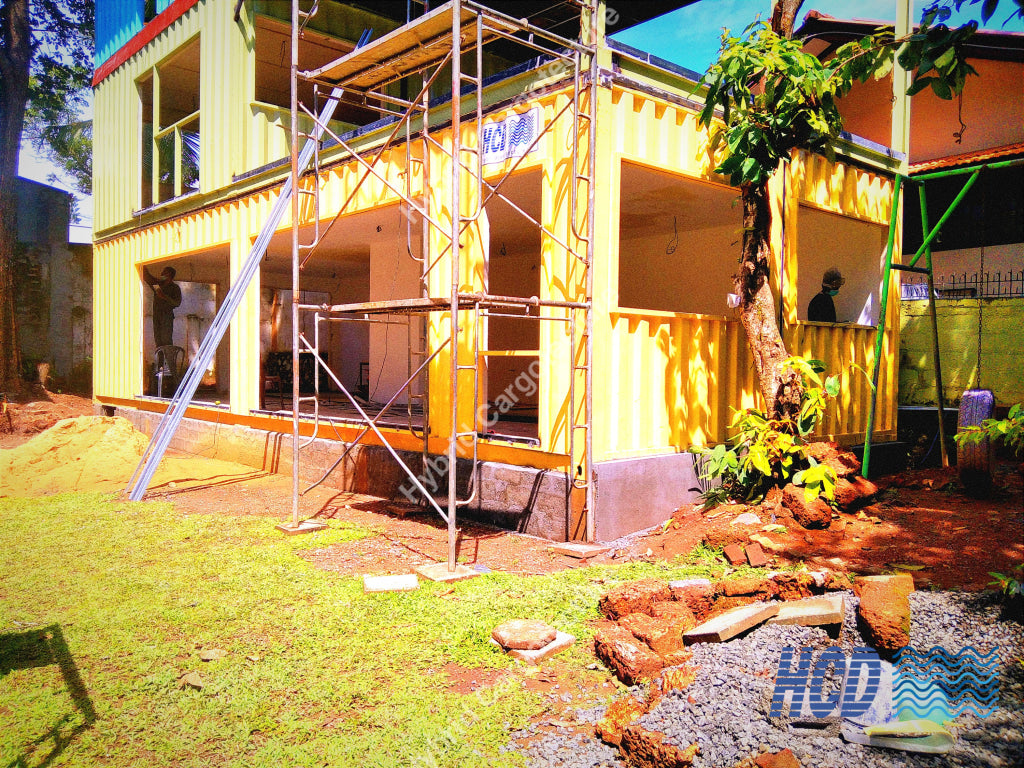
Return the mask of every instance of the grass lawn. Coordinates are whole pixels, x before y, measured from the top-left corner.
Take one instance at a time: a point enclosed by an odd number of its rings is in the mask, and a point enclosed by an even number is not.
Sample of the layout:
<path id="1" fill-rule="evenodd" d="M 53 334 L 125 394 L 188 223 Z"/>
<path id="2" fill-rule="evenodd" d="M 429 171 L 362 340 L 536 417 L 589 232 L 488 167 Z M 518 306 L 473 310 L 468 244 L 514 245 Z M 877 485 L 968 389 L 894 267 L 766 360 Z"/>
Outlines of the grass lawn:
<path id="1" fill-rule="evenodd" d="M 364 595 L 361 580 L 315 569 L 296 552 L 369 536 L 373 532 L 332 520 L 329 530 L 309 536 L 283 537 L 266 519 L 179 514 L 167 503 L 130 504 L 99 495 L 68 495 L 37 499 L 0 499 L 0 768 L 53 765 L 158 766 L 494 766 L 523 764 L 519 756 L 498 751 L 510 733 L 544 708 L 541 697 L 524 688 L 524 671 L 487 644 L 491 628 L 507 618 L 540 618 L 581 638 L 573 649 L 559 657 L 573 675 L 607 678 L 605 672 L 585 669 L 592 661 L 587 622 L 597 616 L 596 599 L 614 581 L 643 576 L 699 575 L 707 569 L 699 565 L 671 568 L 645 564 L 574 569 L 547 576 L 519 577 L 494 573 L 450 586 L 423 582 L 416 592 Z M 456 692 L 445 666 L 511 670 L 495 684 L 467 695 Z M 180 678 L 190 672 L 199 674 L 203 688 L 182 687 Z M 212 662 L 200 661 L 201 651 L 221 648 L 228 655 Z"/>

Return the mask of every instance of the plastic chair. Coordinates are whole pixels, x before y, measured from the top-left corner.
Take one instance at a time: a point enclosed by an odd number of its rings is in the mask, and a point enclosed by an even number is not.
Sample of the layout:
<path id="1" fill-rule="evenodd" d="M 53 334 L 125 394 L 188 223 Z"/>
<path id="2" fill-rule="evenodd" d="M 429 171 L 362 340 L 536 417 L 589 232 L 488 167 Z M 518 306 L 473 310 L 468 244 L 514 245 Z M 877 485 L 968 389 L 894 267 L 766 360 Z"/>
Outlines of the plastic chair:
<path id="1" fill-rule="evenodd" d="M 172 397 L 182 376 L 185 351 L 182 347 L 171 345 L 158 347 L 155 351 L 155 373 L 157 384 L 157 398 Z M 165 386 L 167 390 L 166 396 L 164 392 Z"/>

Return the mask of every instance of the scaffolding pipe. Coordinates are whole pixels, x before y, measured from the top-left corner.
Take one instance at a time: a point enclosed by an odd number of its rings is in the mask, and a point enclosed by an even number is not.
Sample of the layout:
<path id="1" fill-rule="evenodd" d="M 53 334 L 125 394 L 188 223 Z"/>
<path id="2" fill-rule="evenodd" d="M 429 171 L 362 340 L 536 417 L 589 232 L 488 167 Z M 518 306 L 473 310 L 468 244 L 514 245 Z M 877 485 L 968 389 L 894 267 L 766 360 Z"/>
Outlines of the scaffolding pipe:
<path id="1" fill-rule="evenodd" d="M 362 419 L 367 422 L 384 447 L 400 465 L 416 487 L 444 520 L 448 523 L 448 515 L 443 511 L 412 470 L 408 467 L 355 398 L 341 382 L 330 368 L 300 333 L 300 341 L 312 354 L 317 364 L 323 366 L 330 377 L 341 393 L 347 397 Z"/>
<path id="2" fill-rule="evenodd" d="M 452 27 L 451 108 L 452 153 L 451 194 L 451 245 L 450 324 L 452 345 L 450 352 L 450 369 L 452 385 L 450 406 L 451 420 L 448 450 L 448 515 L 447 519 L 448 537 L 448 572 L 455 573 L 457 562 L 456 539 L 457 482 L 456 467 L 459 427 L 458 418 L 459 371 L 458 366 L 459 338 L 459 293 L 461 242 L 460 158 L 461 145 L 461 50 L 458 45 L 461 33 L 461 0 L 452 0 Z"/>
<path id="3" fill-rule="evenodd" d="M 299 239 L 299 155 L 298 146 L 299 124 L 298 99 L 298 52 L 300 15 L 299 0 L 292 0 L 291 23 L 290 101 L 291 133 L 290 168 L 291 196 L 291 267 L 292 379 L 292 524 L 294 528 L 299 528 L 299 460 L 300 444 L 299 411 L 300 379 L 299 356 Z M 314 184 L 318 184 L 320 179 L 314 179 Z"/>

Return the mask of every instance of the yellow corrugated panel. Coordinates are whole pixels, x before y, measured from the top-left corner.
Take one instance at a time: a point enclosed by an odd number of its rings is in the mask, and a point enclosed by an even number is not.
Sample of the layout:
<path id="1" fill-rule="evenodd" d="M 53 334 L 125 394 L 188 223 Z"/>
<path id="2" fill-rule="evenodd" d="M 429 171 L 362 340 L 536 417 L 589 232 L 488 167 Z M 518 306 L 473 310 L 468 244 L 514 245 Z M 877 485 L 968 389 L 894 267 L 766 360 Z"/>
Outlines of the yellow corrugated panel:
<path id="1" fill-rule="evenodd" d="M 94 88 L 94 228 L 97 233 L 130 220 L 132 212 L 150 206 L 141 200 L 141 153 L 140 104 L 136 82 L 158 64 L 200 34 L 200 191 L 205 193 L 230 185 L 232 175 L 246 171 L 246 130 L 250 122 L 249 105 L 254 99 L 254 69 L 249 63 L 254 54 L 251 48 L 251 27 L 246 13 L 240 22 L 234 22 L 232 3 L 203 0 L 173 23 L 153 41 Z"/>

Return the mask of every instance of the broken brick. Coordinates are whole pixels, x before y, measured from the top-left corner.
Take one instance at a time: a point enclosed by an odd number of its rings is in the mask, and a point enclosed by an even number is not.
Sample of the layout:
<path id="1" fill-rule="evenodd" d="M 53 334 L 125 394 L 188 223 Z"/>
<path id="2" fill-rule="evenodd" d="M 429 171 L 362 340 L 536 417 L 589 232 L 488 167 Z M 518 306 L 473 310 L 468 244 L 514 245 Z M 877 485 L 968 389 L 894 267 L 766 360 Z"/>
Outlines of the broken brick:
<path id="1" fill-rule="evenodd" d="M 835 490 L 835 502 L 840 511 L 851 512 L 869 504 L 878 493 L 878 488 L 873 482 L 857 475 L 848 478 L 838 478 Z"/>
<path id="2" fill-rule="evenodd" d="M 810 597 L 814 594 L 815 580 L 809 573 L 777 573 L 771 579 L 774 585 L 775 592 L 779 598 L 786 601 L 799 600 Z"/>
<path id="3" fill-rule="evenodd" d="M 614 588 L 600 598 L 599 608 L 603 614 L 613 620 L 632 613 L 641 613 L 650 614 L 652 604 L 656 601 L 663 601 L 672 599 L 672 593 L 667 583 L 657 579 L 651 578 L 625 583 Z"/>
<path id="4" fill-rule="evenodd" d="M 803 527 L 809 529 L 820 529 L 827 528 L 831 522 L 832 514 L 832 509 L 826 501 L 819 497 L 815 497 L 808 502 L 803 488 L 790 484 L 783 489 L 783 504 L 791 513 L 796 521 Z"/>
<path id="5" fill-rule="evenodd" d="M 776 753 L 765 753 L 755 758 L 754 763 L 758 768 L 801 768 L 800 764 L 793 752 L 788 748 Z"/>
<path id="6" fill-rule="evenodd" d="M 714 587 L 709 584 L 693 584 L 681 587 L 672 587 L 672 594 L 675 600 L 686 605 L 690 610 L 697 621 L 704 621 L 712 611 L 714 606 L 715 592 Z"/>
<path id="7" fill-rule="evenodd" d="M 684 749 L 665 743 L 665 734 L 649 730 L 636 723 L 624 729 L 620 749 L 630 766 L 637 768 L 689 768 L 698 752 L 699 746 L 694 744 Z"/>
<path id="8" fill-rule="evenodd" d="M 599 628 L 594 637 L 596 655 L 607 664 L 621 681 L 628 685 L 634 685 L 642 681 L 653 679 L 664 665 L 661 657 L 643 643 L 635 638 L 633 634 L 624 628 L 617 625 Z"/>
<path id="9" fill-rule="evenodd" d="M 688 629 L 697 624 L 697 620 L 692 611 L 685 602 L 673 601 L 658 601 L 653 604 L 651 615 L 656 618 L 669 619 L 675 619 L 689 624 Z"/>
<path id="10" fill-rule="evenodd" d="M 607 709 L 604 715 L 595 725 L 595 732 L 601 740 L 613 746 L 620 746 L 624 729 L 635 722 L 646 713 L 648 708 L 643 702 L 632 696 L 627 696 L 613 702 Z"/>
<path id="11" fill-rule="evenodd" d="M 729 563 L 733 565 L 738 565 L 746 561 L 742 547 L 738 544 L 730 544 L 723 549 L 723 554 Z"/>
<path id="12" fill-rule="evenodd" d="M 675 618 L 655 618 L 645 614 L 630 614 L 620 619 L 620 625 L 631 632 L 638 639 L 642 641 L 661 656 L 683 648 L 682 633 L 693 626 L 692 622 Z"/>
<path id="13" fill-rule="evenodd" d="M 768 564 L 768 560 L 760 545 L 755 542 L 746 546 L 745 552 L 749 565 L 753 567 L 766 567 Z"/>
<path id="14" fill-rule="evenodd" d="M 834 442 L 813 442 L 803 446 L 804 451 L 807 456 L 814 459 L 818 464 L 824 464 L 832 469 L 839 478 L 848 478 L 861 472 L 861 463 L 852 452 L 840 449 Z"/>
<path id="15" fill-rule="evenodd" d="M 858 615 L 865 628 L 864 634 L 869 643 L 885 655 L 891 654 L 909 643 L 910 621 L 911 617 L 908 595 L 914 589 L 907 590 L 905 584 L 896 577 L 883 577 L 878 580 L 858 580 L 860 602 L 858 608 Z"/>
<path id="16" fill-rule="evenodd" d="M 756 595 L 762 597 L 770 597 L 774 592 L 772 583 L 769 580 L 757 577 L 750 578 L 733 579 L 720 582 L 719 587 L 721 594 L 728 596 L 733 596 Z"/>

